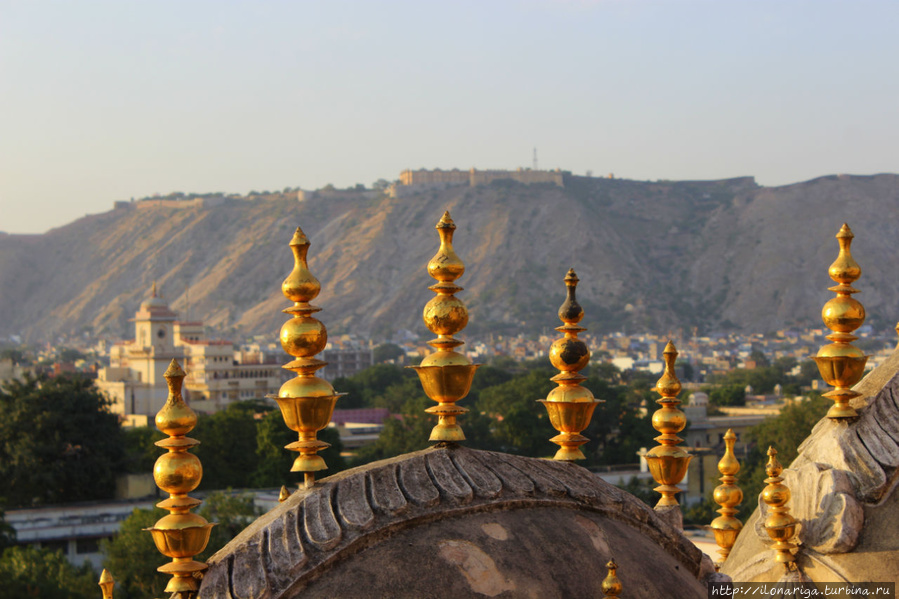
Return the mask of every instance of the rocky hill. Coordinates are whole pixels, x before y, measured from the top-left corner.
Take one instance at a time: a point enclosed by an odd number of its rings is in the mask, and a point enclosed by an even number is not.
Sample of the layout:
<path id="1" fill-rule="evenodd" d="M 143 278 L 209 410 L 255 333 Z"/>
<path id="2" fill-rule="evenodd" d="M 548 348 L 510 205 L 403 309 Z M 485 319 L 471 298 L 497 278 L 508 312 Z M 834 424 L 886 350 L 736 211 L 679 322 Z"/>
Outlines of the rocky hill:
<path id="1" fill-rule="evenodd" d="M 455 247 L 468 268 L 460 283 L 472 317 L 467 332 L 543 332 L 557 325 L 556 310 L 564 296 L 563 275 L 573 266 L 581 279 L 577 294 L 587 312 L 584 324 L 592 330 L 663 331 L 697 327 L 701 330 L 732 328 L 764 333 L 785 326 L 820 323 L 820 308 L 831 295 L 826 270 L 838 252 L 834 235 L 845 220 L 857 235 L 852 250 L 864 272 L 857 285 L 872 324 L 884 326 L 899 319 L 899 265 L 894 258 L 899 222 L 893 218 L 899 198 L 899 175 L 830 176 L 783 187 L 758 187 L 751 178 L 716 181 L 645 182 L 569 177 L 565 188 L 499 182 L 480 188 L 459 187 L 402 198 L 227 200 L 216 206 L 122 208 L 82 219 L 42 235 L 0 235 L 0 337 L 17 334 L 33 341 L 89 329 L 116 338 L 130 335 L 128 321 L 155 279 L 181 318 L 201 319 L 231 335 L 265 334 L 274 339 L 284 318 L 280 283 L 293 266 L 287 243 L 298 224 L 311 239 L 310 268 L 324 286 L 316 303 L 325 309 L 320 316 L 332 333 L 352 332 L 381 339 L 403 328 L 426 335 L 420 311 L 432 294 L 425 266 L 438 247 L 434 225 L 447 208 L 457 224 Z"/>

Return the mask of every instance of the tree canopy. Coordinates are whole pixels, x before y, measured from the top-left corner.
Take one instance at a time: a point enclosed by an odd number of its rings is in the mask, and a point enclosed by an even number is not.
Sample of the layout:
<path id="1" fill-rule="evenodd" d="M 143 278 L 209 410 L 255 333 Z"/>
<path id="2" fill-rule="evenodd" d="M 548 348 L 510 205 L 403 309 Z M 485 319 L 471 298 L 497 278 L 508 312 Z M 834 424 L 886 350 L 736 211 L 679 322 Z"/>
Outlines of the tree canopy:
<path id="1" fill-rule="evenodd" d="M 107 498 L 113 495 L 116 473 L 121 469 L 123 438 L 117 416 L 108 410 L 108 402 L 86 378 L 61 376 L 52 378 L 27 375 L 24 379 L 6 381 L 0 391 L 0 478 L 4 482 L 0 493 L 7 507 L 16 507 Z"/>

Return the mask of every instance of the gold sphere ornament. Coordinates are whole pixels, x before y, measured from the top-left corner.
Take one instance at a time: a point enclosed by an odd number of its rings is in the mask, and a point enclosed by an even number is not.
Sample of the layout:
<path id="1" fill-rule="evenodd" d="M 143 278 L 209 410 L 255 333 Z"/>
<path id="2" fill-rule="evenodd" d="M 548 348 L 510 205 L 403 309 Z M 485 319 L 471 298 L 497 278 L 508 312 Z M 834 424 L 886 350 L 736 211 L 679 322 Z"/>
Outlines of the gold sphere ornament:
<path id="1" fill-rule="evenodd" d="M 764 482 L 768 485 L 762 491 L 761 498 L 768 507 L 768 513 L 764 525 L 768 534 L 775 543 L 776 561 L 784 564 L 790 570 L 795 560 L 792 550 L 797 546 L 791 541 L 796 531 L 797 520 L 790 514 L 786 505 L 792 497 L 789 488 L 783 484 L 782 472 L 783 468 L 776 457 L 777 452 L 773 447 L 769 447 L 767 454 L 769 458 L 766 468 L 767 477 Z"/>
<path id="2" fill-rule="evenodd" d="M 717 512 L 721 515 L 710 522 L 721 557 L 719 564 L 726 560 L 743 526 L 741 521 L 734 516 L 738 511 L 737 506 L 741 503 L 743 496 L 742 490 L 735 484 L 737 480 L 736 474 L 740 471 L 740 465 L 735 456 L 734 451 L 736 436 L 732 429 L 728 429 L 724 437 L 726 448 L 725 454 L 718 464 L 722 484 L 715 488 L 713 495 L 714 501 L 722 507 Z"/>
<path id="3" fill-rule="evenodd" d="M 468 324 L 468 312 L 466 306 L 454 293 L 464 290 L 454 282 L 464 274 L 464 264 L 455 252 L 452 242 L 456 226 L 447 210 L 436 225 L 440 241 L 439 249 L 427 266 L 428 274 L 438 282 L 428 288 L 436 294 L 426 305 L 423 311 L 423 319 L 426 327 L 438 337 L 427 343 L 437 350 L 425 357 L 419 366 L 411 367 L 417 372 L 426 396 L 438 403 L 425 411 L 437 416 L 439 421 L 430 434 L 429 441 L 442 442 L 457 442 L 465 439 L 464 432 L 455 419 L 469 410 L 455 404 L 469 393 L 474 374 L 479 365 L 474 364 L 463 354 L 454 349 L 465 343 L 453 337 Z"/>
<path id="4" fill-rule="evenodd" d="M 678 502 L 675 496 L 680 490 L 677 486 L 685 476 L 692 456 L 683 448 L 677 445 L 683 440 L 675 434 L 682 431 L 686 425 L 686 417 L 678 407 L 681 402 L 677 397 L 682 387 L 675 373 L 675 363 L 678 353 L 673 343 L 669 341 L 664 349 L 665 371 L 656 386 L 656 390 L 662 397 L 656 402 L 663 406 L 652 415 L 652 426 L 662 434 L 654 439 L 660 444 L 647 451 L 645 457 L 648 467 L 654 479 L 660 486 L 654 489 L 662 495 L 655 509 L 678 506 Z"/>
<path id="5" fill-rule="evenodd" d="M 157 507 L 168 510 L 169 514 L 160 519 L 149 531 L 158 550 L 174 561 L 158 568 L 158 571 L 173 575 L 164 591 L 190 597 L 198 591 L 197 574 L 207 570 L 207 564 L 191 559 L 206 548 L 213 525 L 189 510 L 201 504 L 200 500 L 187 496 L 200 484 L 202 477 L 202 467 L 199 459 L 187 451 L 200 442 L 186 436 L 197 424 L 197 416 L 182 398 L 182 386 L 185 373 L 175 359 L 164 373 L 168 388 L 167 401 L 155 418 L 156 427 L 169 437 L 154 444 L 169 451 L 157 460 L 153 473 L 157 486 L 169 494 L 169 498 L 157 504 Z"/>
<path id="6" fill-rule="evenodd" d="M 857 412 L 849 404 L 850 400 L 861 395 L 851 389 L 861 379 L 868 359 L 861 350 L 850 343 L 859 338 L 851 333 L 862 325 L 866 316 L 864 306 L 851 295 L 860 292 L 850 285 L 861 276 L 861 269 L 851 255 L 850 246 L 854 235 L 847 224 L 843 224 L 836 237 L 840 245 L 839 255 L 828 270 L 828 274 L 838 285 L 828 288 L 838 295 L 826 303 L 822 311 L 823 322 L 833 333 L 827 336 L 832 343 L 821 348 L 814 359 L 823 379 L 835 389 L 823 395 L 834 401 L 826 416 L 833 419 L 847 419 L 857 417 Z"/>
<path id="7" fill-rule="evenodd" d="M 622 590 L 622 586 L 617 574 L 617 569 L 618 567 L 613 558 L 606 565 L 608 570 L 607 575 L 600 586 L 605 598 L 609 598 L 614 599 L 619 597 Z"/>
<path id="8" fill-rule="evenodd" d="M 317 452 L 331 445 L 317 439 L 317 433 L 329 425 L 337 399 L 344 393 L 336 393 L 330 383 L 314 374 L 328 363 L 313 357 L 327 346 L 327 330 L 323 323 L 311 315 L 322 309 L 309 303 L 320 293 L 321 285 L 308 269 L 307 256 L 310 243 L 303 231 L 298 226 L 289 245 L 294 256 L 294 268 L 282 284 L 282 292 L 294 305 L 282 311 L 293 316 L 281 327 L 280 338 L 282 349 L 295 359 L 283 366 L 297 375 L 282 385 L 277 396 L 272 397 L 278 404 L 287 426 L 298 433 L 298 441 L 288 444 L 286 448 L 299 453 L 291 468 L 291 472 L 303 472 L 306 487 L 314 485 L 314 473 L 328 468 L 325 462 Z"/>
<path id="9" fill-rule="evenodd" d="M 537 400 L 546 407 L 552 425 L 560 434 L 552 438 L 552 442 L 560 446 L 553 459 L 565 461 L 584 460 L 585 456 L 579 447 L 590 440 L 580 433 L 588 427 L 596 406 L 604 401 L 594 398 L 592 392 L 579 384 L 587 378 L 578 372 L 589 364 L 590 353 L 584 341 L 578 339 L 578 333 L 587 330 L 578 324 L 585 314 L 576 299 L 576 288 L 579 280 L 573 268 L 564 277 L 567 293 L 566 299 L 558 311 L 558 316 L 563 324 L 554 330 L 563 333 L 563 337 L 554 341 L 550 349 L 550 363 L 561 372 L 550 379 L 559 385 L 550 391 L 546 399 Z"/>

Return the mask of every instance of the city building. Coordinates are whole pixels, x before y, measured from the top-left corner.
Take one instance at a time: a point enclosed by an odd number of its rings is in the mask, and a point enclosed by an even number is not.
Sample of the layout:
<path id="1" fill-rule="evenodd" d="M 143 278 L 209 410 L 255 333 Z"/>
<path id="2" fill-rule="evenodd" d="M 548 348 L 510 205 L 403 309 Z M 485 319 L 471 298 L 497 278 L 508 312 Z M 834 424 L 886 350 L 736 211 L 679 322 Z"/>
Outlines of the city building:
<path id="1" fill-rule="evenodd" d="M 236 401 L 264 398 L 267 394 L 276 394 L 282 382 L 282 374 L 277 354 L 258 348 L 236 352 L 231 341 L 208 339 L 202 322 L 181 322 L 159 294 L 154 283 L 150 297 L 143 302 L 135 315 L 135 339 L 116 343 L 110 350 L 110 366 L 99 370 L 96 385 L 113 400 L 112 409 L 132 425 L 146 425 L 164 405 L 168 392 L 163 373 L 173 358 L 187 365 L 188 376 L 184 384 L 184 392 L 195 411 L 209 413 L 217 411 Z"/>

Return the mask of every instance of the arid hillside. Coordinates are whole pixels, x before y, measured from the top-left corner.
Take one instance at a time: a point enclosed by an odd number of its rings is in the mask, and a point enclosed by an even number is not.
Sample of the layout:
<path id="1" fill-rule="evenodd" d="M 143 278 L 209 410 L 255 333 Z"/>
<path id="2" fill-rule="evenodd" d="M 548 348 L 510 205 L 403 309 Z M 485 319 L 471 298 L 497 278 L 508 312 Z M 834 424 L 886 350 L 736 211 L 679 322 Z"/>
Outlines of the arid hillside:
<path id="1" fill-rule="evenodd" d="M 838 252 L 834 235 L 845 220 L 857 235 L 852 251 L 864 271 L 857 285 L 871 323 L 883 326 L 899 319 L 899 262 L 894 258 L 899 240 L 899 175 L 873 176 L 830 176 L 779 188 L 758 187 L 750 178 L 716 181 L 644 182 L 570 177 L 565 188 L 499 182 L 479 188 L 460 187 L 403 198 L 228 201 L 209 208 L 123 208 L 84 218 L 40 236 L 0 235 L 0 336 L 18 334 L 30 340 L 52 340 L 55 335 L 90 330 L 115 338 L 129 335 L 129 320 L 154 280 L 182 318 L 201 319 L 228 335 L 277 334 L 286 304 L 279 286 L 293 265 L 288 243 L 297 225 L 311 238 L 310 269 L 322 282 L 320 317 L 332 333 L 352 332 L 381 339 L 402 328 L 425 334 L 420 310 L 432 295 L 425 266 L 439 245 L 434 226 L 446 209 L 457 223 L 455 248 L 467 265 L 460 294 L 471 310 L 469 333 L 543 332 L 559 324 L 555 313 L 564 296 L 563 274 L 573 266 L 581 279 L 577 295 L 588 313 L 583 323 L 592 330 L 663 331 L 696 327 L 702 330 L 733 328 L 762 333 L 788 325 L 816 324 L 831 284 L 825 271 Z"/>

